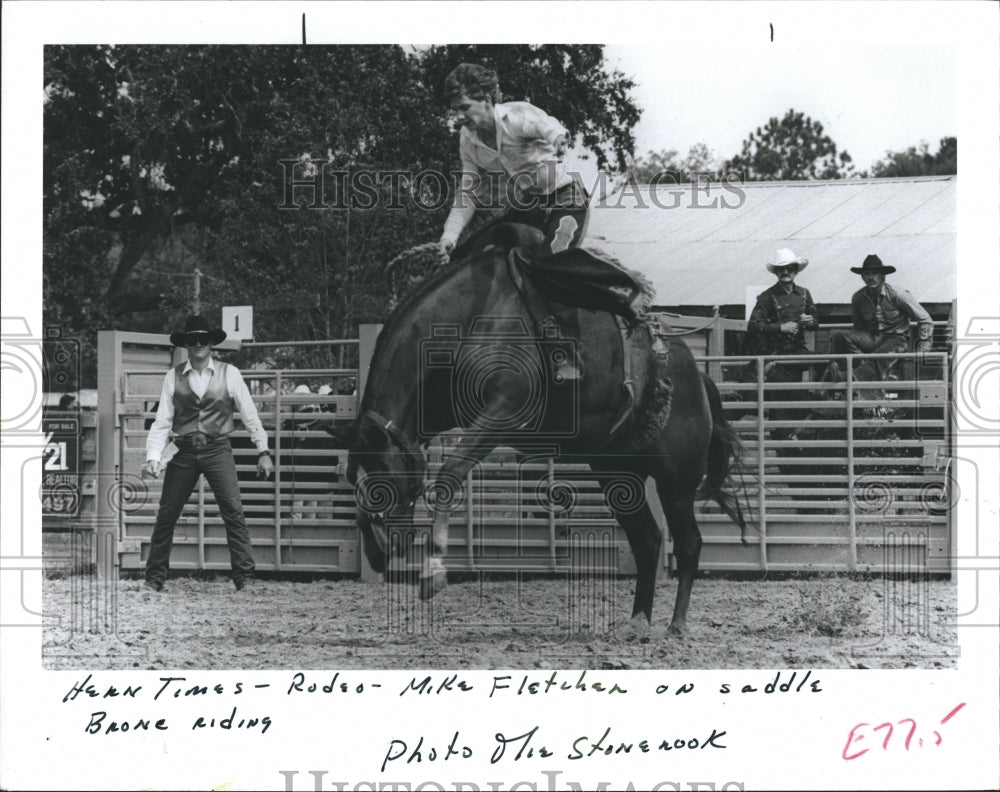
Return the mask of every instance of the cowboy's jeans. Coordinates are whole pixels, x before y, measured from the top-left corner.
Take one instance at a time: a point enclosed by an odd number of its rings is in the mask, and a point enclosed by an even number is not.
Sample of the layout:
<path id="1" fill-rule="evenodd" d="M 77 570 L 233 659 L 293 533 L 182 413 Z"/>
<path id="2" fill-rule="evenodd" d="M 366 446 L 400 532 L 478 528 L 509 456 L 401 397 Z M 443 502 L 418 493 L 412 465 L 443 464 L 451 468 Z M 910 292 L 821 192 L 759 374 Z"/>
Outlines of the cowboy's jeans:
<path id="1" fill-rule="evenodd" d="M 578 247 L 584 236 L 589 222 L 589 196 L 574 181 L 548 195 L 536 197 L 528 200 L 537 204 L 531 208 L 508 210 L 504 219 L 509 222 L 521 223 L 535 227 L 544 232 L 544 239 L 538 250 L 541 255 L 549 255 L 572 248 Z"/>
<path id="2" fill-rule="evenodd" d="M 904 336 L 888 334 L 878 338 L 863 330 L 851 329 L 834 334 L 832 341 L 832 351 L 837 354 L 885 354 L 907 351 L 907 341 Z M 865 361 L 857 366 L 856 375 L 858 380 L 885 380 L 887 374 L 895 365 L 898 360 L 885 358 L 873 361 Z"/>
<path id="3" fill-rule="evenodd" d="M 239 485 L 232 449 L 228 438 L 224 437 L 209 441 L 199 448 L 180 447 L 166 468 L 159 508 L 152 536 L 145 574 L 146 580 L 160 585 L 166 580 L 176 521 L 202 473 L 213 492 L 225 525 L 234 581 L 253 577 L 255 566 L 252 556 L 250 538 L 241 503 Z"/>

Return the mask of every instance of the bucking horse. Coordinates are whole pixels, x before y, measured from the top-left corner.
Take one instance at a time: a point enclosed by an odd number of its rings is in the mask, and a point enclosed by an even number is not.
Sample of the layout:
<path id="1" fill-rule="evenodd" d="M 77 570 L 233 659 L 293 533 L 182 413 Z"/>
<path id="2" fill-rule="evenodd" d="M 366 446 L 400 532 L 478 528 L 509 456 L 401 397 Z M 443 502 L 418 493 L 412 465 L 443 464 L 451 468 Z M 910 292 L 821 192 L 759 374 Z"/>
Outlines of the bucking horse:
<path id="1" fill-rule="evenodd" d="M 695 501 L 712 498 L 743 531 L 745 523 L 728 475 L 741 450 L 737 435 L 725 420 L 717 385 L 702 372 L 682 339 L 659 334 L 647 322 L 627 331 L 612 314 L 546 302 L 553 311 L 547 323 L 539 324 L 538 297 L 531 297 L 531 256 L 518 255 L 532 237 L 521 228 L 496 226 L 487 245 L 466 245 L 445 265 L 414 286 L 392 312 L 378 337 L 356 421 L 332 432 L 349 452 L 347 475 L 359 496 L 358 522 L 366 555 L 376 570 L 385 571 L 387 547 L 387 525 L 411 524 L 417 498 L 424 497 L 434 517 L 419 579 L 421 597 L 427 600 L 446 585 L 450 509 L 469 471 L 494 448 L 507 447 L 530 455 L 568 456 L 588 464 L 603 488 L 608 506 L 627 538 L 638 568 L 631 627 L 648 634 L 663 536 L 643 494 L 637 503 L 622 504 L 609 495 L 617 478 L 653 479 L 673 542 L 679 584 L 669 631 L 684 633 L 693 581 L 697 573 L 702 542 L 695 515 Z M 425 482 L 424 446 L 435 436 L 458 427 L 461 438 L 431 482 Z M 583 378 L 559 382 L 557 360 L 570 341 L 582 362 Z M 584 248 L 559 252 L 561 268 L 572 271 L 573 257 L 590 255 Z"/>

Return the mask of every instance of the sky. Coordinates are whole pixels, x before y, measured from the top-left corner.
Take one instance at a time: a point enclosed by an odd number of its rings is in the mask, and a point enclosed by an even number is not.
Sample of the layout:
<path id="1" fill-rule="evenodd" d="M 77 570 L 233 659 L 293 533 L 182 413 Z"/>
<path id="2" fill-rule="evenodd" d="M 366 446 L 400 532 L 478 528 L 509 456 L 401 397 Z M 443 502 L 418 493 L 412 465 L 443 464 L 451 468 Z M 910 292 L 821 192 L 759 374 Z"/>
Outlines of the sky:
<path id="1" fill-rule="evenodd" d="M 943 46 L 821 47 L 746 48 L 742 53 L 709 48 L 608 45 L 605 50 L 607 65 L 633 77 L 638 84 L 632 94 L 644 111 L 636 130 L 636 155 L 672 148 L 684 156 L 693 144 L 704 142 L 722 159 L 737 154 L 749 133 L 772 117 L 782 117 L 790 107 L 820 122 L 841 151 L 849 151 L 857 169 L 867 169 L 888 150 L 899 151 L 926 140 L 934 153 L 941 137 L 958 135 L 955 48 Z"/>

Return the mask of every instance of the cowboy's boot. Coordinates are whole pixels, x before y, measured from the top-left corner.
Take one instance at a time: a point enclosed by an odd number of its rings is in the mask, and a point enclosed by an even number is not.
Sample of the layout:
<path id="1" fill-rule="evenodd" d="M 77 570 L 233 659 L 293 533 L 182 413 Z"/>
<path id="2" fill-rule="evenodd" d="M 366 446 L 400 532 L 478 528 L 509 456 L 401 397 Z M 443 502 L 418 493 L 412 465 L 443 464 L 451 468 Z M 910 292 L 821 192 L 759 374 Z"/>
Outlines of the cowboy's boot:
<path id="1" fill-rule="evenodd" d="M 608 293 L 612 299 L 609 308 L 624 320 L 629 334 L 648 321 L 648 305 L 649 299 L 647 295 L 637 288 L 633 289 L 627 289 L 620 287 L 610 287 Z"/>
<path id="2" fill-rule="evenodd" d="M 627 312 L 624 317 L 631 331 L 647 320 L 648 299 L 645 294 L 640 292 L 635 298 L 628 303 L 627 308 Z"/>

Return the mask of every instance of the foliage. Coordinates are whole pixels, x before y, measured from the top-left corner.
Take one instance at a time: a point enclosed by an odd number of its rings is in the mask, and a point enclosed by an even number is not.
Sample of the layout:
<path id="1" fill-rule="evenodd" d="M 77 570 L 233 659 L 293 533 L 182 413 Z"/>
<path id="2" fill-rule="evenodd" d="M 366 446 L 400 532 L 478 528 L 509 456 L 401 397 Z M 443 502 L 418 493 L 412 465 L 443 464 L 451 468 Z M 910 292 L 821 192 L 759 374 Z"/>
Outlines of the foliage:
<path id="1" fill-rule="evenodd" d="M 901 152 L 887 151 L 883 159 L 873 164 L 870 175 L 874 177 L 906 177 L 944 175 L 953 175 L 957 173 L 957 137 L 945 137 L 940 140 L 938 151 L 931 155 L 927 141 L 921 141 L 919 146 L 911 146 Z"/>
<path id="2" fill-rule="evenodd" d="M 726 162 L 724 169 L 743 173 L 746 181 L 774 181 L 847 178 L 854 175 L 851 156 L 845 151 L 839 153 L 835 142 L 824 132 L 822 124 L 790 108 L 783 118 L 772 117 L 763 127 L 759 127 L 743 142 L 741 152 Z"/>
<path id="3" fill-rule="evenodd" d="M 438 236 L 448 201 L 414 201 L 410 180 L 377 177 L 390 171 L 451 173 L 457 164 L 457 147 L 437 91 L 450 64 L 478 55 L 472 47 L 440 47 L 415 53 L 396 46 L 289 47 L 159 46 L 57 46 L 45 50 L 44 210 L 45 323 L 82 342 L 88 383 L 93 383 L 96 330 L 119 329 L 159 332 L 174 327 L 193 306 L 214 317 L 222 305 L 253 304 L 257 338 L 305 340 L 354 336 L 358 322 L 384 320 L 386 291 L 381 266 L 401 250 Z M 533 98 L 563 120 L 603 162 L 609 153 L 621 161 L 632 149 L 631 127 L 639 115 L 627 94 L 632 82 L 603 72 L 601 47 L 563 46 L 486 48 L 505 76 L 505 88 Z M 298 160 L 293 177 L 304 180 L 316 166 L 325 177 L 323 196 L 315 203 L 308 188 L 284 195 L 287 160 Z"/>
<path id="4" fill-rule="evenodd" d="M 690 147 L 687 156 L 681 159 L 676 150 L 668 150 L 652 151 L 632 161 L 625 172 L 625 181 L 630 183 L 649 184 L 658 181 L 662 183 L 690 183 L 694 175 L 707 173 L 716 174 L 719 170 L 719 162 L 716 153 L 702 142 Z"/>

